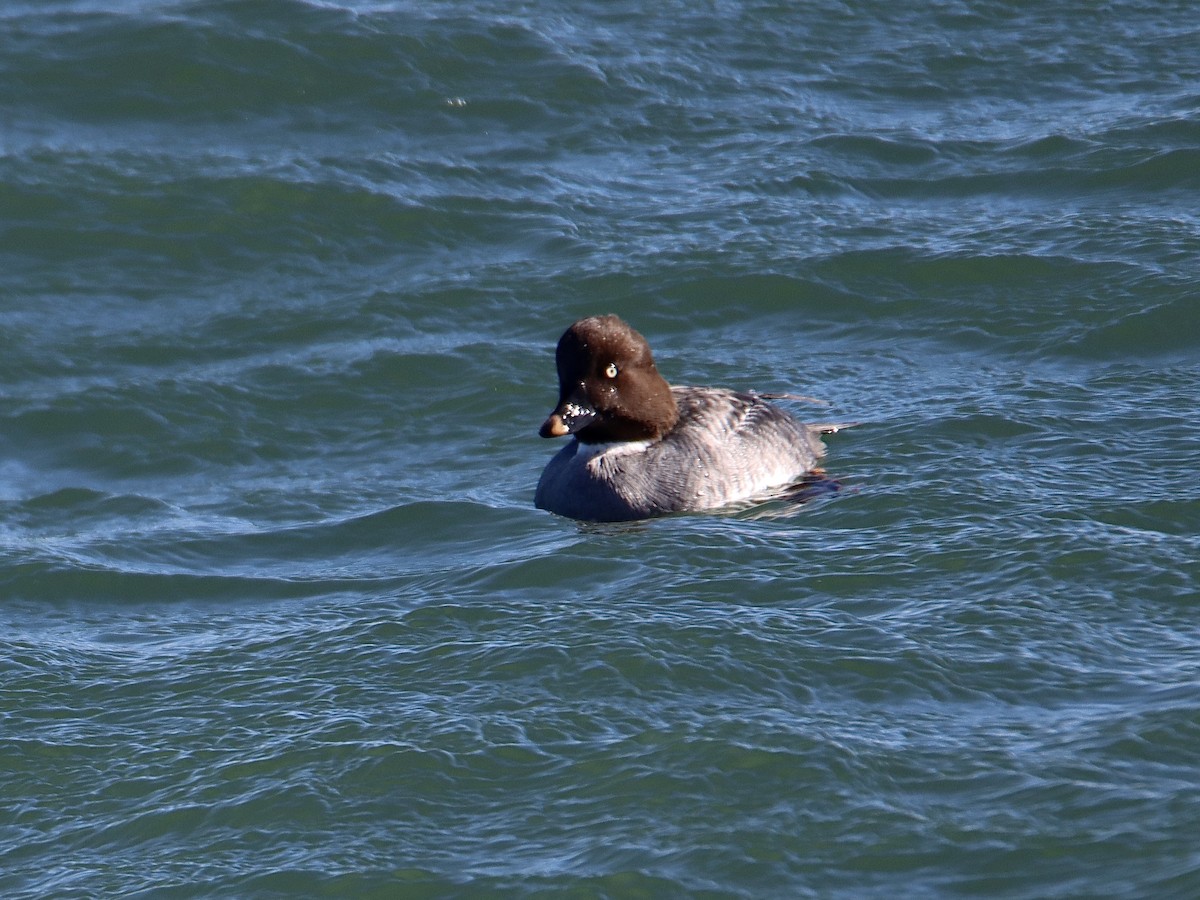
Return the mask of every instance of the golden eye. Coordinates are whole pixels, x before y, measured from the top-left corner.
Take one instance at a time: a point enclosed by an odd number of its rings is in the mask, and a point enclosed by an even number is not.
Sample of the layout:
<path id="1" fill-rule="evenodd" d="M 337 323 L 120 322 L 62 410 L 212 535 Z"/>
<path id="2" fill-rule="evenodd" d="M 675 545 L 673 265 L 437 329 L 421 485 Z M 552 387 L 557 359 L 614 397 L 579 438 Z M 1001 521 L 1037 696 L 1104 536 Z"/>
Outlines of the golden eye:
<path id="1" fill-rule="evenodd" d="M 613 363 L 609 363 L 605 370 L 605 374 L 607 378 L 613 379 L 617 377 L 618 371 L 617 366 Z"/>

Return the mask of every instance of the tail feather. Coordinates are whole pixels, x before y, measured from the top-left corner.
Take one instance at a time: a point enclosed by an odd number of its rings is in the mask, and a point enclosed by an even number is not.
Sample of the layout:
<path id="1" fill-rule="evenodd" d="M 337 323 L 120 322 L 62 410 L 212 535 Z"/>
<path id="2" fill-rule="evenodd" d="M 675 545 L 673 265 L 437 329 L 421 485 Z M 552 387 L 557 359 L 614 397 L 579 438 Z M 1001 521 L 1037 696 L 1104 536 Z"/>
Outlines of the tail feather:
<path id="1" fill-rule="evenodd" d="M 822 434 L 833 434 L 860 425 L 860 422 L 845 422 L 843 423 L 830 423 L 808 424 L 808 428 L 817 433 Z"/>

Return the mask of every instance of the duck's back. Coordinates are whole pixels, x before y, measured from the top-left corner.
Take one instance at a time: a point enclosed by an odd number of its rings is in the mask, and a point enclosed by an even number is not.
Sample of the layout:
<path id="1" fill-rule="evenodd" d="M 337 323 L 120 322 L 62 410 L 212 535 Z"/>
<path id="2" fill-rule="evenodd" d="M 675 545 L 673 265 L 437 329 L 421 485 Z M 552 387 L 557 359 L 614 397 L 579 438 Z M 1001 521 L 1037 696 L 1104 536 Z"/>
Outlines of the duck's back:
<path id="1" fill-rule="evenodd" d="M 682 493 L 689 509 L 705 509 L 746 498 L 794 482 L 813 469 L 825 452 L 818 430 L 804 424 L 784 410 L 756 395 L 714 388 L 678 387 L 672 389 L 682 414 L 670 440 L 654 446 L 660 459 L 655 468 L 684 470 L 689 474 Z"/>
<path id="2" fill-rule="evenodd" d="M 795 482 L 815 467 L 824 451 L 819 428 L 806 425 L 759 396 L 722 389 L 677 386 L 671 389 L 681 413 L 676 426 L 660 441 L 590 446 L 573 441 L 549 463 L 537 488 L 536 505 L 560 514 L 598 522 L 644 518 L 674 512 L 707 509 L 748 498 Z"/>

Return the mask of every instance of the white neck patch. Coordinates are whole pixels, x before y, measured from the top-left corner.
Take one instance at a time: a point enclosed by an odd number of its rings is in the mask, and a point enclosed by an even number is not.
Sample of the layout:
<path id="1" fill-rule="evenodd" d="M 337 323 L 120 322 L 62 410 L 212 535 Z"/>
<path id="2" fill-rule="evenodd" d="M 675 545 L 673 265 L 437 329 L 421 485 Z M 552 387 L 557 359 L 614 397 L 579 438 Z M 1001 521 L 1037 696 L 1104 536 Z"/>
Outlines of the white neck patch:
<path id="1" fill-rule="evenodd" d="M 654 442 L 650 440 L 639 440 L 635 441 L 618 441 L 595 444 L 585 444 L 581 442 L 577 451 L 577 455 L 582 461 L 586 462 L 601 456 L 614 457 L 645 452 Z"/>

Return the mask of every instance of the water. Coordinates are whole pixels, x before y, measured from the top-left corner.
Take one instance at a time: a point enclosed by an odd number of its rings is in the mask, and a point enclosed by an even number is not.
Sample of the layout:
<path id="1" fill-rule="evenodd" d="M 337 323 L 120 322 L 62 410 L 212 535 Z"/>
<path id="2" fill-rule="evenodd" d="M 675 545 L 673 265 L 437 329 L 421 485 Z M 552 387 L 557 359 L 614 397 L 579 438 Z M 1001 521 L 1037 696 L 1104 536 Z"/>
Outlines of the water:
<path id="1" fill-rule="evenodd" d="M 0 889 L 6 897 L 557 896 L 588 897 L 1197 896 L 1200 884 L 1200 634 L 1196 400 L 1200 393 L 1200 33 L 1191 4 L 1149 0 L 1065 9 L 1002 3 L 525 3 L 7 2 L 0 15 Z M 616 311 L 648 336 L 669 380 L 815 395 L 829 402 L 797 413 L 863 424 L 831 438 L 828 468 L 845 489 L 798 509 L 770 507 L 616 527 L 579 526 L 532 509 L 533 485 L 555 446 L 535 434 L 554 401 L 552 345 L 575 317 Z"/>

